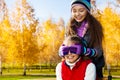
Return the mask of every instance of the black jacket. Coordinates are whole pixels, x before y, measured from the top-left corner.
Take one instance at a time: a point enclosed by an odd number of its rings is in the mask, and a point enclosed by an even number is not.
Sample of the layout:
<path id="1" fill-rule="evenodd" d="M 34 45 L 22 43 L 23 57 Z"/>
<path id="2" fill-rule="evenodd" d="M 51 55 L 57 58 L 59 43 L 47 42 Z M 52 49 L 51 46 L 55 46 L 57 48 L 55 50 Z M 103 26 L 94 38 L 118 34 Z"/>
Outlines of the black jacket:
<path id="1" fill-rule="evenodd" d="M 104 55 L 103 52 L 104 54 L 103 49 L 100 45 L 98 45 L 94 47 L 88 47 L 91 48 L 96 49 L 98 54 L 98 56 L 94 57 L 91 58 L 93 62 L 96 66 L 98 68 L 104 67 L 105 63 Z M 88 45 L 90 42 L 90 40 L 92 36 L 90 36 L 90 35 L 87 31 L 85 35 L 84 34 L 84 39 L 87 43 Z"/>

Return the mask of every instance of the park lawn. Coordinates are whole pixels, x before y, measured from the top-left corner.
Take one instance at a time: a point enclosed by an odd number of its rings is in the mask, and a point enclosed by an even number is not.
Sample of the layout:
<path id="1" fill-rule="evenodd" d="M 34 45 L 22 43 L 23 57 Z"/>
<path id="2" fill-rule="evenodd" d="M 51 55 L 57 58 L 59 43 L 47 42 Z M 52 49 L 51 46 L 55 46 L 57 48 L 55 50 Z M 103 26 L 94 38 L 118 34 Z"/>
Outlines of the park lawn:
<path id="1" fill-rule="evenodd" d="M 6 75 L 2 75 L 1 77 L 0 75 L 0 80 L 56 80 L 56 78 L 52 76 L 51 77 L 47 76 L 40 76 L 36 75 L 32 76 L 34 75 L 30 76 L 21 76 L 15 75 L 17 76 L 9 75 L 11 76 Z M 111 79 L 114 80 L 120 80 L 120 78 L 118 79 Z M 106 80 L 106 79 L 105 78 L 105 80 Z"/>
<path id="2" fill-rule="evenodd" d="M 3 70 L 3 74 L 4 75 L 0 76 L 0 80 L 56 80 L 55 76 L 55 72 L 53 68 L 53 70 L 46 69 L 42 69 L 40 70 L 38 69 L 30 70 L 26 70 L 26 75 L 28 76 L 22 76 L 23 74 L 23 69 L 5 69 Z M 112 76 L 115 75 L 116 75 L 116 76 L 120 74 L 120 71 L 116 71 L 118 72 L 111 72 Z M 109 76 L 108 75 L 107 70 L 106 72 L 105 70 L 104 75 L 107 75 L 105 77 Z M 120 78 L 118 79 L 119 78 L 115 78 L 111 80 L 120 80 Z"/>
<path id="3" fill-rule="evenodd" d="M 4 75 L 2 76 L 0 76 L 0 80 L 55 80 L 55 77 L 49 77 L 47 76 L 48 77 L 40 76 L 35 76 L 37 75 L 33 76 L 17 76 L 9 75 L 11 76 Z"/>

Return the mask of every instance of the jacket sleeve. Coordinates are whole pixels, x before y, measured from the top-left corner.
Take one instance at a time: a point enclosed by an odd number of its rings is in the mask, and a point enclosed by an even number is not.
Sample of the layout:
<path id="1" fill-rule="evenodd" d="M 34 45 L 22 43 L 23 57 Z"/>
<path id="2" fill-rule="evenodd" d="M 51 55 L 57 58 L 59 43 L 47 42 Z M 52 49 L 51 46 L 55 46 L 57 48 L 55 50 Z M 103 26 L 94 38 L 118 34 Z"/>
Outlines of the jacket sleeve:
<path id="1" fill-rule="evenodd" d="M 88 33 L 85 35 L 84 39 L 85 40 L 84 42 L 86 47 L 88 48 L 86 49 L 87 51 L 86 52 L 88 52 L 90 54 L 91 53 L 92 57 L 100 58 L 101 56 L 103 56 L 103 48 L 100 45 L 96 45 L 96 46 L 90 47 L 88 46 L 90 42 L 90 37 Z M 85 43 L 86 42 L 86 43 Z"/>
<path id="2" fill-rule="evenodd" d="M 100 58 L 103 54 L 103 52 L 101 48 L 93 47 L 95 48 L 89 48 L 87 47 L 86 51 L 86 55 L 91 56 L 89 57 L 93 57 Z"/>
<path id="3" fill-rule="evenodd" d="M 95 55 L 91 57 L 92 61 L 93 61 L 93 63 L 95 63 L 95 64 L 97 67 L 103 67 L 105 64 L 104 54 L 103 54 L 104 52 L 103 52 L 103 49 L 102 46 L 99 45 L 96 45 L 96 46 L 90 47 L 88 45 L 86 45 L 87 46 L 87 49 L 86 50 L 92 50 L 93 52 L 95 52 Z M 87 43 L 86 44 L 89 44 L 90 43 L 90 37 L 89 34 L 86 34 L 84 38 Z M 87 52 L 87 51 L 86 52 Z M 89 52 L 89 51 L 88 51 Z M 89 57 L 89 56 L 88 57 Z"/>
<path id="4" fill-rule="evenodd" d="M 62 80 L 61 73 L 61 67 L 62 63 L 58 63 L 58 65 L 56 67 L 56 80 Z"/>
<path id="5" fill-rule="evenodd" d="M 88 64 L 88 65 L 86 69 L 84 80 L 96 80 L 96 68 L 94 64 L 92 63 Z"/>

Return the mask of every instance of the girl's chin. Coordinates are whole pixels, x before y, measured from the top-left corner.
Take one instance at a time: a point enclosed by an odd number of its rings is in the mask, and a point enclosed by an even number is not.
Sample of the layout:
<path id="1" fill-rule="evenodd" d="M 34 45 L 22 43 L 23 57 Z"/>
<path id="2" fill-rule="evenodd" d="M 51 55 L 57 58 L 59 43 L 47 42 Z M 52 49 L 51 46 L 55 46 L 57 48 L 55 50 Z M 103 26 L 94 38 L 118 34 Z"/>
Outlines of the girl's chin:
<path id="1" fill-rule="evenodd" d="M 69 59 L 68 62 L 73 63 L 74 63 L 74 60 Z"/>
<path id="2" fill-rule="evenodd" d="M 69 61 L 69 63 L 75 63 L 73 61 Z"/>
<path id="3" fill-rule="evenodd" d="M 82 20 L 75 20 L 78 22 L 82 22 Z"/>

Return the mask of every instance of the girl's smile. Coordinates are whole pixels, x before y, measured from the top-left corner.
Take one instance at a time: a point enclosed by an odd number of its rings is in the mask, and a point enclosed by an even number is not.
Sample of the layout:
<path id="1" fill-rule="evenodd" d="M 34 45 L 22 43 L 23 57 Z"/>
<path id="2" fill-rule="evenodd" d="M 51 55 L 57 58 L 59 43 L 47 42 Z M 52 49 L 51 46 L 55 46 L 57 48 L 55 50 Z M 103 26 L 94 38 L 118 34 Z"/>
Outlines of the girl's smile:
<path id="1" fill-rule="evenodd" d="M 69 53 L 69 54 L 65 56 L 65 59 L 70 63 L 74 63 L 79 57 L 79 55 L 71 53 Z"/>

